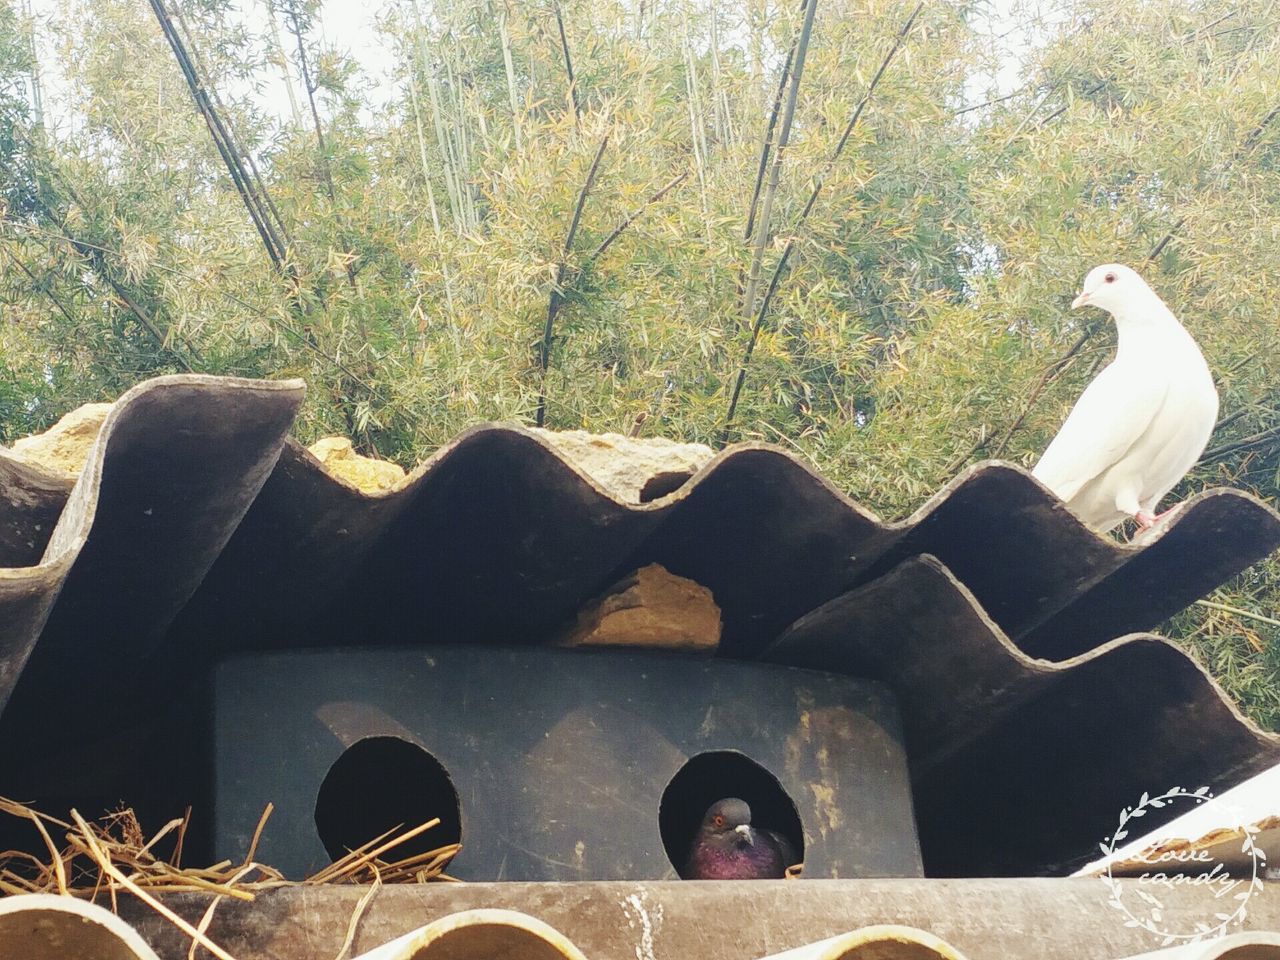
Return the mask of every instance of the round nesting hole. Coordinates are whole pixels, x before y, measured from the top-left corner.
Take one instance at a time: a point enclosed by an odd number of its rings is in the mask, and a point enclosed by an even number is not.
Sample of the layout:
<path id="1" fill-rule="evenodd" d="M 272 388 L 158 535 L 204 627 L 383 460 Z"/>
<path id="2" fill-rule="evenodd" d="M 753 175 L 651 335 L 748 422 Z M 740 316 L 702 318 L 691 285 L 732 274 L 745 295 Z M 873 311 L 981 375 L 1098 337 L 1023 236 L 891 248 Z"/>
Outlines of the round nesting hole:
<path id="1" fill-rule="evenodd" d="M 666 496 L 676 491 L 692 478 L 693 474 L 687 471 L 670 471 L 656 474 L 647 480 L 641 489 L 639 495 L 640 503 L 648 503 Z"/>
<path id="2" fill-rule="evenodd" d="M 802 823 L 796 806 L 777 778 L 764 767 L 743 753 L 735 751 L 712 751 L 696 755 L 688 760 L 673 777 L 663 792 L 659 810 L 659 828 L 667 857 L 682 877 L 691 846 L 707 809 L 718 800 L 736 796 L 750 805 L 753 827 L 774 830 L 791 843 L 801 861 L 804 854 L 804 840 Z"/>
<path id="3" fill-rule="evenodd" d="M 335 860 L 391 830 L 401 834 L 437 817 L 442 822 L 388 851 L 384 859 L 399 861 L 461 840 L 461 815 L 458 795 L 444 766 L 425 749 L 395 736 L 377 736 L 361 739 L 346 750 L 331 766 L 318 791 L 314 817 L 318 834 L 329 856 Z"/>

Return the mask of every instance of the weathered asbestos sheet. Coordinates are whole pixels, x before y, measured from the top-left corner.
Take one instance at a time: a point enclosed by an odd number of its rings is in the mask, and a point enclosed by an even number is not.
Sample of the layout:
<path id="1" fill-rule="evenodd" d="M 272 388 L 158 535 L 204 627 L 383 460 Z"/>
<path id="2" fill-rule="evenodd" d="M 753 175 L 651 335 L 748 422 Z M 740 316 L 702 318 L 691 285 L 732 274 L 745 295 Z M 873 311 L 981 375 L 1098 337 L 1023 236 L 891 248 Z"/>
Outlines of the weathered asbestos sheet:
<path id="1" fill-rule="evenodd" d="M 887 575 L 831 601 L 797 621 L 764 654 L 773 661 L 885 680 L 897 692 L 904 724 L 927 875 L 965 876 L 976 862 L 993 875 L 1064 871 L 1082 856 L 1091 859 L 1124 806 L 1133 805 L 1141 794 L 1187 782 L 1219 789 L 1259 772 L 1280 758 L 1280 742 L 1245 721 L 1200 666 L 1169 641 L 1146 633 L 1121 637 L 1078 656 L 1058 662 L 1035 659 L 1022 652 L 986 614 L 968 589 L 935 557 L 926 554 L 903 562 Z"/>
<path id="2" fill-rule="evenodd" d="M 439 932 L 452 929 L 460 951 L 468 938 L 456 930 L 497 920 L 528 929 L 488 930 L 488 952 L 458 953 L 457 958 L 524 960 L 538 949 L 569 944 L 587 960 L 991 960 L 1119 960 L 1158 951 L 1163 937 L 1126 924 L 1126 914 L 1110 905 L 1108 889 L 1097 880 L 1026 879 L 944 880 L 859 880 L 716 882 L 479 883 L 384 887 L 371 897 L 356 928 L 351 954 L 364 960 L 402 960 L 405 945 L 442 942 Z M 238 960 L 333 960 L 345 940 L 356 905 L 368 887 L 299 887 L 262 891 L 253 903 L 223 901 L 208 928 L 209 936 Z M 1167 960 L 1280 960 L 1280 892 L 1270 885 L 1251 900 L 1245 923 L 1211 944 L 1193 944 Z M 130 897 L 120 897 L 121 912 L 164 960 L 184 960 L 191 942 L 174 925 Z M 1189 918 L 1210 916 L 1221 905 L 1206 888 L 1177 887 L 1161 893 L 1169 925 L 1189 929 Z M 163 897 L 165 904 L 195 925 L 208 907 L 208 895 L 184 894 Z M 443 951 L 417 953 L 415 960 L 455 959 Z M 530 950 L 502 951 L 503 941 Z"/>
<path id="3" fill-rule="evenodd" d="M 1280 957 L 1280 933 L 1251 933 L 1226 936 L 1216 940 L 1179 946 L 1141 955 L 1129 960 L 1273 960 Z"/>
<path id="4" fill-rule="evenodd" d="M 646 505 L 618 502 L 529 430 L 494 424 L 470 429 L 422 464 L 395 491 L 368 496 L 334 479 L 287 434 L 302 398 L 303 384 L 181 376 L 148 381 L 127 393 L 111 413 L 73 490 L 0 451 L 0 704 L 0 793 L 114 803 L 145 777 L 173 793 L 155 800 L 166 818 L 198 787 L 202 773 L 190 750 L 200 680 L 217 657 L 245 650 L 431 642 L 539 643 L 618 577 L 652 561 L 710 588 L 724 615 L 721 655 L 855 673 L 889 682 L 902 701 L 927 870 L 934 875 L 1050 873 L 1085 862 L 1121 807 L 1145 791 L 1194 780 L 1220 790 L 1280 760 L 1280 742 L 1247 723 L 1197 665 L 1166 640 L 1140 634 L 1280 546 L 1280 515 L 1247 494 L 1223 489 L 1200 494 L 1142 545 L 1123 545 L 1092 534 L 1026 472 L 1001 462 L 970 467 L 903 523 L 884 523 L 780 448 L 747 444 L 727 449 L 673 493 Z M 157 736 L 164 748 L 139 742 L 139 730 Z"/>
<path id="5" fill-rule="evenodd" d="M 487 906 L 456 909 L 458 900 L 495 901 L 490 884 L 471 888 L 480 896 L 445 896 L 446 904 L 431 904 L 426 891 L 405 890 L 402 897 L 376 892 L 366 919 L 347 930 L 357 896 L 365 890 L 286 889 L 258 895 L 263 903 L 225 905 L 208 931 L 214 942 L 239 960 L 330 960 L 349 934 L 360 952 L 353 960 L 628 960 L 657 957 L 686 957 L 702 960 L 1067 960 L 1120 958 L 1118 951 L 1158 939 L 1145 931 L 1124 930 L 1119 913 L 1111 924 L 1101 898 L 1092 907 L 1079 890 L 1066 889 L 1055 899 L 1015 881 L 993 890 L 986 909 L 964 916 L 952 906 L 975 899 L 964 891 L 940 890 L 932 896 L 917 887 L 872 885 L 866 895 L 886 915 L 919 915 L 932 906 L 931 924 L 967 943 L 966 953 L 930 931 L 901 923 L 872 923 L 761 958 L 759 950 L 794 942 L 804 929 L 825 929 L 846 919 L 837 910 L 850 891 L 824 889 L 816 898 L 829 912 L 813 912 L 814 895 L 803 900 L 782 894 L 783 902 L 809 910 L 784 911 L 758 896 L 755 884 L 720 884 L 683 889 L 683 902 L 677 884 L 504 885 L 521 907 L 553 916 L 578 938 L 577 942 L 544 920 L 518 909 Z M 7 960 L 180 960 L 192 954 L 188 936 L 173 923 L 124 896 L 121 907 L 137 928 L 100 906 L 67 897 L 28 895 L 0 899 L 0 958 Z M 1274 960 L 1280 957 L 1280 934 L 1247 932 L 1133 957 L 1137 960 Z M 165 900 L 194 927 L 207 896 L 186 895 Z M 1091 909 L 1093 930 L 1072 927 L 1080 908 Z M 390 932 L 434 914 L 434 919 L 397 936 Z M 1183 898 L 1174 914 L 1186 911 L 1195 898 Z M 773 901 L 783 893 L 769 883 Z"/>
<path id="6" fill-rule="evenodd" d="M 0 706 L 8 699 L 42 636 L 29 687 L 37 697 L 87 681 L 104 688 L 131 675 L 155 652 L 168 626 L 191 597 L 227 543 L 272 470 L 303 395 L 301 381 L 253 381 L 183 376 L 152 380 L 127 392 L 108 416 L 81 475 L 70 493 L 12 455 L 0 454 L 0 529 L 4 529 L 0 574 Z"/>

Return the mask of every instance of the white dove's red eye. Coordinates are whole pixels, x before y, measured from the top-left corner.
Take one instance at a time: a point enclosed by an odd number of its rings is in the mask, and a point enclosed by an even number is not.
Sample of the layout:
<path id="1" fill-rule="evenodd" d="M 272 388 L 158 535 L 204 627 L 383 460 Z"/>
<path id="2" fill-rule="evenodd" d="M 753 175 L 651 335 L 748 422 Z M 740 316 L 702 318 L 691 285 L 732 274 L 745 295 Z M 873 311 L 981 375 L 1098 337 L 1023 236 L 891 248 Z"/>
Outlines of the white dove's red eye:
<path id="1" fill-rule="evenodd" d="M 1104 280 L 1107 283 L 1114 283 L 1116 280 L 1116 274 L 1110 272 L 1105 275 Z"/>

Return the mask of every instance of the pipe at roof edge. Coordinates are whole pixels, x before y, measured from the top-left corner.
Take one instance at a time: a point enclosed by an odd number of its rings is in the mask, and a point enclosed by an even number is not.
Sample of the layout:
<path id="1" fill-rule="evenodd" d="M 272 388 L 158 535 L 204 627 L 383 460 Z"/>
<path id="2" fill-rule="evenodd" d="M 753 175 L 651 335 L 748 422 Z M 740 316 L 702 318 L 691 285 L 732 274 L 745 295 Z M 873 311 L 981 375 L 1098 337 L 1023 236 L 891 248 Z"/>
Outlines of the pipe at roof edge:
<path id="1" fill-rule="evenodd" d="M 159 960 L 157 955 L 130 925 L 104 908 L 73 897 L 50 894 L 22 894 L 0 898 L 0 960 L 107 960 Z"/>

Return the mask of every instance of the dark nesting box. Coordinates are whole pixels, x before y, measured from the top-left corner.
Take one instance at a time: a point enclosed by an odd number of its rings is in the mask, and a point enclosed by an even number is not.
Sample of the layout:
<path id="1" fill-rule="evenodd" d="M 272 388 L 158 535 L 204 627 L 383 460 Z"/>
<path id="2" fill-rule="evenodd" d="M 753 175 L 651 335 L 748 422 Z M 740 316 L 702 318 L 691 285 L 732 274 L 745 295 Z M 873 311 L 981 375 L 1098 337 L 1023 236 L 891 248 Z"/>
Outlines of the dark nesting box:
<path id="1" fill-rule="evenodd" d="M 922 875 L 900 721 L 892 695 L 878 683 L 809 670 L 636 651 L 434 646 L 409 650 L 350 650 L 247 656 L 222 664 L 215 674 L 216 856 L 242 858 L 266 802 L 277 805 L 256 857 L 297 878 L 400 823 L 410 827 L 437 815 L 443 822 L 396 856 L 462 839 L 463 849 L 449 869 L 456 878 L 479 880 L 673 879 L 705 807 L 722 796 L 740 796 L 752 805 L 755 824 L 779 830 L 803 850 L 806 877 L 894 877 Z"/>

